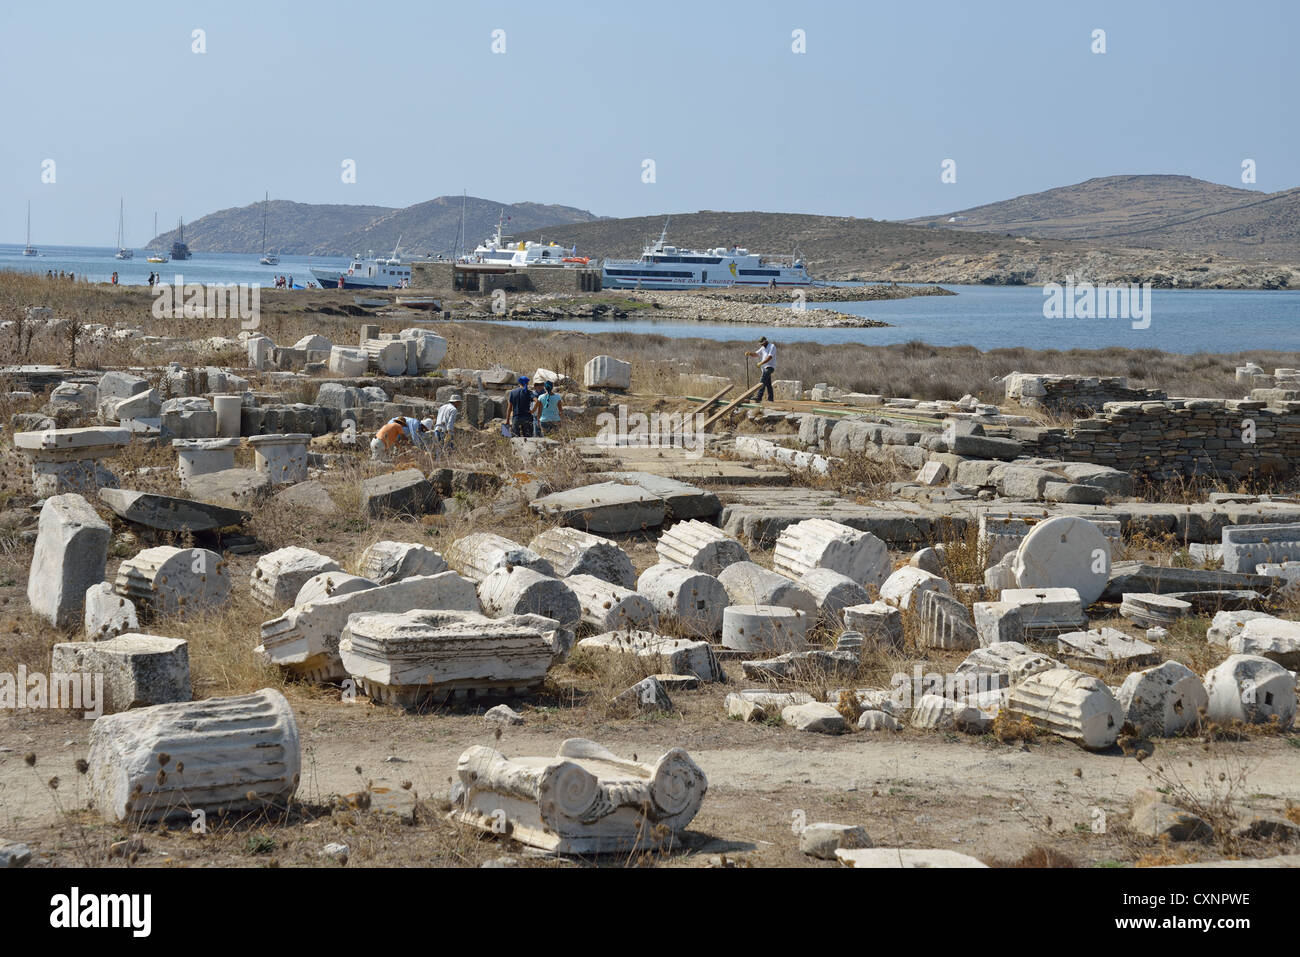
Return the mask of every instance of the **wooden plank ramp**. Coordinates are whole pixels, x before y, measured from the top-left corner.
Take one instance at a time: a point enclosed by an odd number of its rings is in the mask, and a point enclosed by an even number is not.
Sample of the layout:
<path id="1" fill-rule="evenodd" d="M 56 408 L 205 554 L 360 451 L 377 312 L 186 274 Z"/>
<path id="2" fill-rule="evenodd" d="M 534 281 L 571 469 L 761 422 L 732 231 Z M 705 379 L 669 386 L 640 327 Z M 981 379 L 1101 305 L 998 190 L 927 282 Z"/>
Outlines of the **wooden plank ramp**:
<path id="1" fill-rule="evenodd" d="M 761 381 L 741 394 L 704 422 L 700 428 L 700 432 L 706 432 L 713 424 L 733 411 L 739 405 L 757 393 L 764 387 Z"/>
<path id="2" fill-rule="evenodd" d="M 700 405 L 689 412 L 688 415 L 693 416 L 702 413 L 717 403 L 720 399 L 734 388 L 734 384 L 729 384 L 711 397 L 703 401 Z"/>

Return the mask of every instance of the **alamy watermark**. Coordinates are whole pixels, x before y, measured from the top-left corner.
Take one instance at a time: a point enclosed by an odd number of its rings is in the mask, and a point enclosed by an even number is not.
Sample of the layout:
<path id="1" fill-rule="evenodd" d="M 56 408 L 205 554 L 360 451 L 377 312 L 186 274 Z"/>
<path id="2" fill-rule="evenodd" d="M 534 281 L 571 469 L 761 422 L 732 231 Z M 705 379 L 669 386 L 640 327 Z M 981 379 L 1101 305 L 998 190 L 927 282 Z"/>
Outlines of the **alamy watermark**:
<path id="1" fill-rule="evenodd" d="M 1151 283 L 1112 284 L 1108 283 L 1096 284 L 1084 280 L 1076 284 L 1073 275 L 1067 275 L 1065 284 L 1050 282 L 1044 285 L 1043 317 L 1049 319 L 1084 319 L 1088 318 L 1132 320 L 1132 329 L 1146 329 L 1151 325 Z"/>
<path id="2" fill-rule="evenodd" d="M 26 665 L 20 665 L 16 673 L 0 672 L 0 710 L 81 710 L 85 719 L 92 720 L 102 716 L 104 707 L 103 673 L 54 672 L 47 675 L 42 672 L 28 672 Z"/>
<path id="3" fill-rule="evenodd" d="M 894 706 L 901 709 L 912 709 L 921 698 L 927 695 L 936 695 L 961 704 L 974 704 L 974 699 L 987 693 L 1002 690 L 1001 676 L 989 673 L 948 673 L 924 672 L 919 664 L 914 666 L 913 673 L 898 672 L 891 677 L 889 698 Z"/>
<path id="4" fill-rule="evenodd" d="M 254 283 L 203 284 L 199 283 L 185 283 L 183 276 L 177 273 L 172 284 L 162 282 L 154 287 L 154 300 L 151 311 L 156 319 L 213 319 L 236 318 L 241 319 L 241 327 L 248 330 L 255 329 L 260 325 L 260 284 Z"/>
<path id="5" fill-rule="evenodd" d="M 702 457 L 707 441 L 704 426 L 707 417 L 701 413 L 629 413 L 627 405 L 620 404 L 615 412 L 604 412 L 597 416 L 596 422 L 598 429 L 596 440 L 597 445 L 608 447 L 641 447 L 680 448 L 690 457 Z"/>

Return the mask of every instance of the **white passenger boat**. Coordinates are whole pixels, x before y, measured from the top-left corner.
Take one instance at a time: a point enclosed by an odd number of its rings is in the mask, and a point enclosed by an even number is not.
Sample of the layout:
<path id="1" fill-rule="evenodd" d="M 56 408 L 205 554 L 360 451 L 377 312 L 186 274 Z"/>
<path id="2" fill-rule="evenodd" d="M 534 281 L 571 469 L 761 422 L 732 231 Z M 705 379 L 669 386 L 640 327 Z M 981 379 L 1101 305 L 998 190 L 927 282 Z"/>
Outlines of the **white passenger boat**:
<path id="1" fill-rule="evenodd" d="M 668 289 L 741 286 L 794 287 L 812 285 L 812 280 L 801 258 L 794 256 L 784 258 L 760 255 L 739 247 L 722 247 L 701 251 L 668 245 L 666 239 L 668 226 L 666 222 L 660 237 L 654 244 L 645 246 L 641 258 L 633 260 L 605 259 L 602 270 L 602 285 L 606 288 Z"/>

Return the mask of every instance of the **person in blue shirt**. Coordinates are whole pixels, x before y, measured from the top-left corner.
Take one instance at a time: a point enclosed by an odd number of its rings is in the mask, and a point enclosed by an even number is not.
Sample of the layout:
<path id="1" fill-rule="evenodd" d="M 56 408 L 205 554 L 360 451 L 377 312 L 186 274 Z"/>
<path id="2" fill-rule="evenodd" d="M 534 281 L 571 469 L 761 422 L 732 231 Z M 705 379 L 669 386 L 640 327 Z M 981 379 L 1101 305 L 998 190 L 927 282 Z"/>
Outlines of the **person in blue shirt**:
<path id="1" fill-rule="evenodd" d="M 540 426 L 540 433 L 544 436 L 557 430 L 560 426 L 563 408 L 561 396 L 554 391 L 553 382 L 547 381 L 542 384 L 542 391 L 538 396 L 534 404 L 534 413 Z"/>
<path id="2" fill-rule="evenodd" d="M 509 393 L 507 399 L 506 424 L 510 427 L 513 436 L 523 438 L 533 437 L 534 429 L 533 409 L 535 402 L 535 396 L 528 386 L 530 377 L 520 376 L 518 380 L 518 387 Z"/>

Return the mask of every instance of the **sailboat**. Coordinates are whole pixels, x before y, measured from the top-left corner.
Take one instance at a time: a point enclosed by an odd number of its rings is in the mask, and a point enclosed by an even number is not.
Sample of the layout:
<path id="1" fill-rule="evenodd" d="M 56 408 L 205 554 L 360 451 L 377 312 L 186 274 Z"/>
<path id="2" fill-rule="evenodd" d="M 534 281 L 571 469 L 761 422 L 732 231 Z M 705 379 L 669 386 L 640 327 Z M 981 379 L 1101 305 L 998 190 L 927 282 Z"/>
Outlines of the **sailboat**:
<path id="1" fill-rule="evenodd" d="M 164 263 L 168 260 L 166 257 L 155 252 L 154 254 L 149 256 L 146 261 L 150 263 Z M 157 214 L 155 211 L 154 218 L 154 236 L 158 236 L 157 227 Z"/>
<path id="2" fill-rule="evenodd" d="M 26 244 L 23 250 L 23 256 L 39 256 L 38 250 L 31 246 L 30 239 L 30 202 L 29 200 L 27 214 L 27 237 Z"/>
<path id="3" fill-rule="evenodd" d="M 178 240 L 173 242 L 170 256 L 172 260 L 183 261 L 191 258 L 191 253 L 184 241 L 183 224 L 183 219 L 179 219 L 178 224 L 179 236 Z"/>
<path id="4" fill-rule="evenodd" d="M 267 192 L 264 199 L 263 218 L 262 245 L 262 258 L 259 260 L 260 264 L 273 266 L 279 264 L 279 260 L 278 256 L 272 253 L 268 254 L 266 250 L 267 205 L 269 202 L 269 192 Z"/>
<path id="5" fill-rule="evenodd" d="M 133 259 L 133 250 L 124 247 L 124 200 L 120 200 L 119 222 L 119 226 L 117 238 L 117 251 L 114 257 L 119 260 L 128 260 Z"/>

